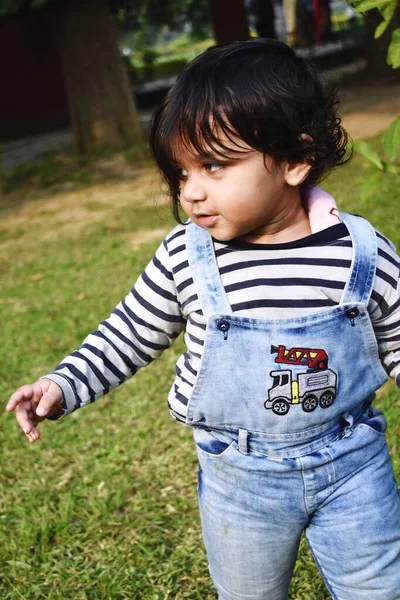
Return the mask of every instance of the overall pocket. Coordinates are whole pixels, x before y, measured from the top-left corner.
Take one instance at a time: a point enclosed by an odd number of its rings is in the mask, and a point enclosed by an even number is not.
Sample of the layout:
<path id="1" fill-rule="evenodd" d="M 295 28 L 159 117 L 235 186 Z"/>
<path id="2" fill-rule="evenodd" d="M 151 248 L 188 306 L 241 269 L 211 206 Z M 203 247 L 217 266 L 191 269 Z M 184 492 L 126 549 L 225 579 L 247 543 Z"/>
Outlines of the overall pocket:
<path id="1" fill-rule="evenodd" d="M 360 421 L 356 427 L 359 427 L 363 430 L 379 438 L 385 437 L 385 432 L 387 428 L 387 422 L 385 417 L 382 412 L 372 407 L 370 407 L 363 415 Z"/>
<path id="2" fill-rule="evenodd" d="M 210 458 L 219 458 L 226 454 L 229 449 L 236 445 L 236 442 L 228 437 L 224 439 L 224 436 L 217 436 L 213 433 L 200 428 L 195 428 L 193 433 L 197 451 Z"/>

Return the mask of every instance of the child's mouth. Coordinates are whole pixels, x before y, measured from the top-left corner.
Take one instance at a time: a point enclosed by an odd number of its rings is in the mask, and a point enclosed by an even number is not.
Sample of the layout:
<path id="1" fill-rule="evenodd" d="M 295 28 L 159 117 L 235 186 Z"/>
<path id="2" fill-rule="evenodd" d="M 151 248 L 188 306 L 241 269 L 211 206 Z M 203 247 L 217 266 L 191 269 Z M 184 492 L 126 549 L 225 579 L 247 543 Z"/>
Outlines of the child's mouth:
<path id="1" fill-rule="evenodd" d="M 217 215 L 209 215 L 203 214 L 205 215 L 195 215 L 195 218 L 198 224 L 203 227 L 210 227 L 214 225 L 217 219 Z"/>

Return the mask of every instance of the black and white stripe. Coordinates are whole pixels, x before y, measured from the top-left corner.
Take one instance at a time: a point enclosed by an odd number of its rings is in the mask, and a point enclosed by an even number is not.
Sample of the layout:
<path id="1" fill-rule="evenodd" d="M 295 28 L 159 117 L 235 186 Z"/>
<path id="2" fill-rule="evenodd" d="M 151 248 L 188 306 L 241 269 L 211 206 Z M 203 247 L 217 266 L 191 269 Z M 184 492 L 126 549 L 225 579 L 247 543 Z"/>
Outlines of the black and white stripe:
<path id="1" fill-rule="evenodd" d="M 185 421 L 187 404 L 198 372 L 204 346 L 206 323 L 194 286 L 189 266 L 185 243 L 185 225 L 178 225 L 166 238 L 132 289 L 98 330 L 90 334 L 79 349 L 66 358 L 49 377 L 58 383 L 64 391 L 67 412 L 91 402 L 113 389 L 161 354 L 183 330 L 186 352 L 177 360 L 175 380 L 167 399 L 171 413 L 178 421 Z M 307 314 L 338 304 L 348 277 L 352 253 L 351 241 L 345 225 L 338 224 L 321 232 L 288 244 L 270 245 L 242 243 L 237 241 L 226 243 L 215 242 L 215 252 L 223 284 L 234 313 L 255 318 L 284 318 Z M 400 380 L 400 314 L 399 259 L 392 244 L 383 235 L 377 234 L 379 247 L 377 273 L 369 308 L 370 315 L 374 326 L 383 365 L 391 376 Z"/>

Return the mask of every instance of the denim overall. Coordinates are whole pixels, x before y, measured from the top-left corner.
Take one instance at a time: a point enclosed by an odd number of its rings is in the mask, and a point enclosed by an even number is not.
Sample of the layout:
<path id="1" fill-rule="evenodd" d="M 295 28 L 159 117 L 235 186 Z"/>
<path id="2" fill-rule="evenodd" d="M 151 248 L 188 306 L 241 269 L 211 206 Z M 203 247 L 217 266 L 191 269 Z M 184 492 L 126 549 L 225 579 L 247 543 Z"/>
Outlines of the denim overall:
<path id="1" fill-rule="evenodd" d="M 312 552 L 333 598 L 343 600 L 400 600 L 400 502 L 384 435 L 386 424 L 382 414 L 371 407 L 374 393 L 388 378 L 379 361 L 377 344 L 367 309 L 374 282 L 377 257 L 376 231 L 361 217 L 341 214 L 353 241 L 353 257 L 348 280 L 338 305 L 309 315 L 284 319 L 257 319 L 234 315 L 227 300 L 215 258 L 212 239 L 208 232 L 192 223 L 187 225 L 186 242 L 194 283 L 207 323 L 206 340 L 200 369 L 188 407 L 187 423 L 193 426 L 199 461 L 199 501 L 203 532 L 212 576 L 221 600 L 286 600 L 301 534 L 304 530 Z"/>

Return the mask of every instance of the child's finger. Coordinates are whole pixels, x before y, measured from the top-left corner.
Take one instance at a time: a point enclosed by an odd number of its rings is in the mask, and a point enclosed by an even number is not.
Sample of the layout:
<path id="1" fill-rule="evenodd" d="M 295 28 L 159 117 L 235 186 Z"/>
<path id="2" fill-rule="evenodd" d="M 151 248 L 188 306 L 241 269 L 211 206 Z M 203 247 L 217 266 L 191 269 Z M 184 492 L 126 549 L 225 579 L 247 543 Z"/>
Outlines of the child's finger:
<path id="1" fill-rule="evenodd" d="M 62 393 L 59 387 L 56 385 L 50 388 L 42 397 L 39 403 L 36 408 L 36 414 L 40 419 L 49 415 L 52 416 L 55 408 L 58 407 L 60 408 L 59 412 L 61 413 L 62 397 Z"/>
<path id="2" fill-rule="evenodd" d="M 30 443 L 34 443 L 38 440 L 40 436 L 40 432 L 35 428 L 30 431 L 26 436 Z"/>
<path id="3" fill-rule="evenodd" d="M 6 406 L 6 411 L 10 412 L 16 409 L 17 406 L 22 402 L 31 398 L 33 393 L 32 385 L 24 385 L 15 392 L 11 396 Z"/>
<path id="4" fill-rule="evenodd" d="M 36 382 L 31 385 L 32 389 L 32 394 L 31 399 L 33 402 L 36 407 L 39 403 L 41 398 L 44 394 L 43 390 L 41 386 L 38 382 Z"/>
<path id="5" fill-rule="evenodd" d="M 33 418 L 30 400 L 26 400 L 17 404 L 15 411 L 16 413 L 16 418 L 19 425 L 26 435 L 28 434 L 35 428 L 36 422 Z"/>

